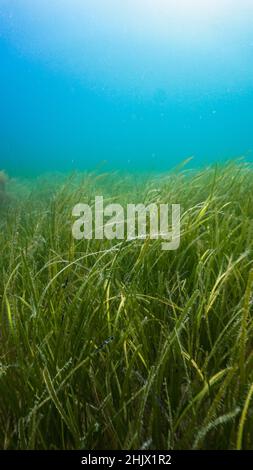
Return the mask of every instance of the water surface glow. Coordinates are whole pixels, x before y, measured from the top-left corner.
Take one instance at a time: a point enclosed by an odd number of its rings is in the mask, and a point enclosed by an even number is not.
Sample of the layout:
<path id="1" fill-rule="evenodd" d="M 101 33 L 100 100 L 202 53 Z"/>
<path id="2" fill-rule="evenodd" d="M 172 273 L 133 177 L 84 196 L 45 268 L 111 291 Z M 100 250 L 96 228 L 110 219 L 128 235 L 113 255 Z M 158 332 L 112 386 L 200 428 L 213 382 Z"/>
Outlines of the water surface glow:
<path id="1" fill-rule="evenodd" d="M 145 171 L 167 169 L 193 154 L 197 165 L 241 155 L 251 158 L 253 143 L 252 131 L 253 125 L 253 2 L 249 0 L 238 2 L 234 0 L 131 0 L 123 2 L 115 0 L 11 0 L 0 0 L 1 112 L 0 116 L 1 166 L 12 173 L 37 173 L 43 171 L 93 168 L 105 160 L 105 168 Z"/>

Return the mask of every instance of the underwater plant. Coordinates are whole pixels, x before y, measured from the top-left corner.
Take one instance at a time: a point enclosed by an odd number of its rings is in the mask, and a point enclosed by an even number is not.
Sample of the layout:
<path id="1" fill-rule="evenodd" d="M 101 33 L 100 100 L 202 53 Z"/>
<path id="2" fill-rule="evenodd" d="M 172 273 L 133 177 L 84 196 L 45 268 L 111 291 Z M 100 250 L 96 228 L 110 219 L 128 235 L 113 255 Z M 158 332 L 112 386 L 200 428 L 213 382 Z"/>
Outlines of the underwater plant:
<path id="1" fill-rule="evenodd" d="M 26 193 L 19 194 L 1 218 L 0 243 L 1 250 L 0 263 L 0 448 L 5 449 L 135 449 L 143 448 L 162 449 L 252 449 L 253 361 L 253 168 L 249 165 L 229 164 L 197 171 L 166 174 L 136 183 L 135 177 L 85 175 L 57 184 L 52 195 L 50 177 L 47 182 L 51 191 L 46 191 L 45 181 L 36 180 Z M 109 201 L 114 200 L 124 205 L 129 201 L 141 200 L 145 203 L 176 201 L 182 206 L 181 247 L 175 251 L 161 251 L 161 240 L 87 240 L 75 241 L 71 235 L 71 208 L 80 200 L 87 202 L 93 197 L 95 189 Z M 5 177 L 1 188 L 5 191 Z"/>
<path id="2" fill-rule="evenodd" d="M 8 180 L 8 176 L 7 175 L 4 171 L 0 171 L 0 205 L 5 201 L 6 197 L 6 184 Z"/>

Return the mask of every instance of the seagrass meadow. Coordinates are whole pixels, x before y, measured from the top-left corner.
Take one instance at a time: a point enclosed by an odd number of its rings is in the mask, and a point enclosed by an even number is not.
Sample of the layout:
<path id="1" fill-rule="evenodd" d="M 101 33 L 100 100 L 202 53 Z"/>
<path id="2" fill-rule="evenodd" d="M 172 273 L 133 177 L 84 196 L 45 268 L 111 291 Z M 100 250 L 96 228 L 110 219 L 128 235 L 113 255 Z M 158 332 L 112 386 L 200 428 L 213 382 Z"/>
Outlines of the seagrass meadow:
<path id="1" fill-rule="evenodd" d="M 183 169 L 157 175 L 98 174 L 46 175 L 35 180 L 10 180 L 5 186 L 5 196 L 0 203 L 0 448 L 5 449 L 250 449 L 253 444 L 253 328 L 252 305 L 253 277 L 253 165 L 238 161 L 189 171 Z M 73 206 L 79 202 L 91 202 L 96 194 L 103 194 L 106 200 L 124 203 L 137 201 L 181 204 L 181 244 L 177 251 L 161 251 L 161 240 L 74 240 L 71 233 Z"/>

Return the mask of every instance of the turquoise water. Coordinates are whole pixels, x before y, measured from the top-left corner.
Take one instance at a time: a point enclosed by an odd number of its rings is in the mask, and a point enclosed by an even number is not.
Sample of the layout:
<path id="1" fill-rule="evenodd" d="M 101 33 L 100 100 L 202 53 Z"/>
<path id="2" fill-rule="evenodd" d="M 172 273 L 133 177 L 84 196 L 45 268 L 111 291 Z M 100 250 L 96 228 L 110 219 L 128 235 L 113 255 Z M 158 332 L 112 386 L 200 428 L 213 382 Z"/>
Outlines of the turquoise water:
<path id="1" fill-rule="evenodd" d="M 253 2 L 249 0 L 234 1 L 160 0 L 131 0 L 124 2 L 113 0 L 0 0 L 0 166 L 11 175 L 31 175 L 51 171 L 66 171 L 102 168 L 103 170 L 120 169 L 132 171 L 156 171 L 167 170 L 190 156 L 194 157 L 192 165 L 200 165 L 242 156 L 252 160 L 253 139 Z"/>

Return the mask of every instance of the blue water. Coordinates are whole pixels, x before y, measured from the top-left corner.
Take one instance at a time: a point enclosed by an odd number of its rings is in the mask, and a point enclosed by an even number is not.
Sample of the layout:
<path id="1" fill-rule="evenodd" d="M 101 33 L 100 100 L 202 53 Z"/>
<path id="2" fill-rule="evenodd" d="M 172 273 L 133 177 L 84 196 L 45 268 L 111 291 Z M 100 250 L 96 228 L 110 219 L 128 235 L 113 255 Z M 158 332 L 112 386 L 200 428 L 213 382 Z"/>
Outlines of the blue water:
<path id="1" fill-rule="evenodd" d="M 253 147 L 253 0 L 205 0 L 127 0 L 0 0 L 0 167 L 12 175 L 30 175 L 51 171 L 64 171 L 102 168 L 103 170 L 118 169 L 133 171 L 159 171 L 169 169 L 190 156 L 194 157 L 192 165 L 200 165 L 241 156 L 251 160 Z"/>

